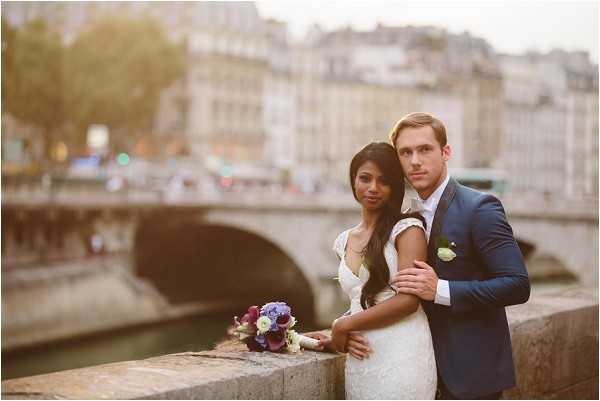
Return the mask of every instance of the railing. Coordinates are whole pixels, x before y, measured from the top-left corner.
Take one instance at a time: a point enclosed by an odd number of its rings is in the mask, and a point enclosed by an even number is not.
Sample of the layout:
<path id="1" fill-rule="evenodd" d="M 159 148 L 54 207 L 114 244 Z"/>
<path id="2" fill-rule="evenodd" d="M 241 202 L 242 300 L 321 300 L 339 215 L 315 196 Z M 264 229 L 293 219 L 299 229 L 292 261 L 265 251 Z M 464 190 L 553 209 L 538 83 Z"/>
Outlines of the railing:
<path id="1" fill-rule="evenodd" d="M 358 209 L 350 193 L 297 194 L 284 192 L 271 192 L 267 191 L 257 192 L 203 192 L 194 190 L 172 191 L 130 189 L 112 192 L 102 189 L 78 188 L 60 188 L 53 190 L 45 190 L 40 186 L 35 187 L 25 187 L 17 190 L 9 187 L 2 188 L 2 205 L 16 207 L 56 206 L 65 207 L 121 207 L 125 206 L 136 207 L 144 206 L 151 207 L 171 206 L 176 207 L 209 207 L 213 206 L 263 208 L 261 207 L 284 208 L 343 208 Z"/>
<path id="2" fill-rule="evenodd" d="M 178 191 L 158 190 L 148 190 L 132 188 L 110 192 L 101 187 L 77 186 L 61 186 L 54 188 L 45 188 L 40 185 L 27 185 L 19 186 L 3 185 L 2 192 L 2 206 L 31 208 L 48 206 L 83 208 L 140 207 L 223 207 L 314 209 L 335 209 L 358 210 L 356 202 L 349 192 L 329 192 L 309 194 L 288 193 L 283 191 L 213 192 L 205 192 L 198 190 L 182 190 Z M 598 220 L 598 199 L 564 200 L 554 200 L 534 199 L 513 195 L 506 195 L 501 199 L 509 216 L 552 218 L 572 218 Z"/>
<path id="3" fill-rule="evenodd" d="M 17 379 L 2 381 L 2 398 L 9 399 L 59 398 L 92 399 L 344 399 L 344 374 L 345 356 L 306 351 L 298 355 L 248 352 L 231 343 L 213 351 L 189 352 L 152 358 L 144 360 L 115 363 Z M 598 399 L 598 289 L 573 288 L 557 294 L 532 296 L 528 303 L 507 308 L 518 386 L 503 393 L 505 399 Z"/>

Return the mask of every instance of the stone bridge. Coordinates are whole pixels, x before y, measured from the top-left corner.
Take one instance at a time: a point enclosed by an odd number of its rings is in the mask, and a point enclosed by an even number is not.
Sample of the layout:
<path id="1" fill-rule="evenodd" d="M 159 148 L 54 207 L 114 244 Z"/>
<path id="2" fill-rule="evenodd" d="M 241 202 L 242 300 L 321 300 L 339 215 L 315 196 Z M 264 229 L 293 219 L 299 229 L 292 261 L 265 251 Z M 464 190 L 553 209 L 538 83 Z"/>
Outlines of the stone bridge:
<path id="1" fill-rule="evenodd" d="M 292 304 L 301 317 L 326 324 L 342 312 L 339 300 L 342 295 L 336 282 L 337 260 L 331 250 L 332 243 L 338 233 L 356 224 L 359 218 L 359 210 L 349 195 L 307 196 L 279 194 L 242 195 L 234 194 L 218 194 L 210 197 L 193 194 L 166 195 L 162 193 L 100 193 L 93 196 L 86 192 L 52 195 L 40 193 L 25 196 L 4 192 L 2 207 L 2 245 L 3 271 L 15 269 L 26 263 L 82 257 L 90 254 L 124 252 L 132 255 L 132 266 L 137 276 L 147 278 L 174 303 L 239 295 L 241 299 L 257 299 L 257 303 L 278 298 L 285 299 Z M 551 259 L 563 265 L 582 282 L 597 286 L 598 266 L 598 212 L 535 210 L 512 208 L 508 202 L 505 207 L 517 238 L 536 247 L 533 254 Z"/>
<path id="2" fill-rule="evenodd" d="M 3 399 L 344 399 L 345 388 L 344 373 L 346 357 L 342 354 L 336 355 L 305 350 L 299 354 L 256 353 L 247 351 L 243 345 L 226 343 L 211 351 L 187 352 L 134 361 L 126 361 L 9 380 L 2 380 L 1 387 Z M 508 307 L 507 314 L 511 335 L 516 374 L 516 387 L 504 392 L 502 399 L 598 399 L 598 299 L 597 288 L 580 288 L 576 287 L 553 294 L 535 295 L 525 304 Z"/>

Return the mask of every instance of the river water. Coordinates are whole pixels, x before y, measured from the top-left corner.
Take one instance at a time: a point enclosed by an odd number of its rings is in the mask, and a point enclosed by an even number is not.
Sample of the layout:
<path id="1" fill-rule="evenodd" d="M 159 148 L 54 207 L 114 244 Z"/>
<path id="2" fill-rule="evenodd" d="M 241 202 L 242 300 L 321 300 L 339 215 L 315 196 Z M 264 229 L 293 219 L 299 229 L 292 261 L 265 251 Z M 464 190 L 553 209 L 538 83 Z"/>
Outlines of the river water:
<path id="1" fill-rule="evenodd" d="M 95 365 L 120 361 L 142 359 L 160 355 L 191 351 L 209 350 L 226 337 L 227 328 L 232 322 L 233 313 L 220 313 L 211 315 L 196 316 L 145 327 L 139 327 L 96 336 L 91 336 L 65 342 L 53 344 L 26 351 L 8 354 L 2 353 L 1 378 L 3 380 Z M 302 332 L 316 330 L 314 326 L 298 323 L 296 329 Z"/>
<path id="2" fill-rule="evenodd" d="M 231 321 L 231 315 L 220 314 L 197 317 L 192 317 L 162 324 L 120 331 L 108 334 L 86 337 L 71 341 L 52 344 L 32 350 L 8 354 L 2 353 L 2 380 L 13 378 L 118 361 L 141 359 L 163 354 L 209 349 L 225 335 L 227 326 Z"/>

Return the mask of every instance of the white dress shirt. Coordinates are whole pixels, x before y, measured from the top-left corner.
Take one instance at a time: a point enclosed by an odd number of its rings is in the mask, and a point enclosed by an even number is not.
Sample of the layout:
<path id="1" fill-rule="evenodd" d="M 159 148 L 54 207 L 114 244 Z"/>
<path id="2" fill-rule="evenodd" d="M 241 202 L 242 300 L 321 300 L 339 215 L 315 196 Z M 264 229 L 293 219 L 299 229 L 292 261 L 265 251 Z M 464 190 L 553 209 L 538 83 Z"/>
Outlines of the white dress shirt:
<path id="1" fill-rule="evenodd" d="M 421 204 L 421 213 L 426 222 L 426 231 L 427 241 L 429 242 L 433 220 L 438 205 L 442 195 L 449 181 L 449 175 L 447 174 L 445 179 L 427 199 L 423 201 L 419 196 L 419 200 Z M 438 279 L 437 288 L 434 303 L 450 306 L 451 305 L 450 300 L 449 284 L 447 280 Z"/>

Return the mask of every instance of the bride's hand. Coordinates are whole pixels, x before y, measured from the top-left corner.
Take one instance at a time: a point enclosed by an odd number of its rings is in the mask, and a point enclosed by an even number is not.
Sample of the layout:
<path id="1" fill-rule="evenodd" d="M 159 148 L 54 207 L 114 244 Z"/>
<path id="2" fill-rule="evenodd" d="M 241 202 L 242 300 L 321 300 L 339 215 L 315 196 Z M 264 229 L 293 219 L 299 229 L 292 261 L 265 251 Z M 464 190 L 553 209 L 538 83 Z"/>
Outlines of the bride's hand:
<path id="1" fill-rule="evenodd" d="M 347 317 L 342 317 L 337 319 L 333 322 L 332 329 L 332 334 L 331 338 L 332 344 L 336 351 L 341 352 L 347 352 L 347 344 L 348 338 L 350 331 L 346 326 Z"/>
<path id="2" fill-rule="evenodd" d="M 368 357 L 371 352 L 370 346 L 366 337 L 359 332 L 349 332 L 347 347 L 349 355 L 350 354 L 355 358 L 361 360 Z"/>

